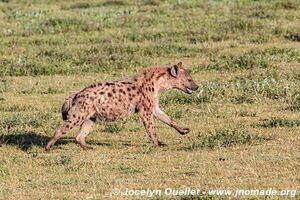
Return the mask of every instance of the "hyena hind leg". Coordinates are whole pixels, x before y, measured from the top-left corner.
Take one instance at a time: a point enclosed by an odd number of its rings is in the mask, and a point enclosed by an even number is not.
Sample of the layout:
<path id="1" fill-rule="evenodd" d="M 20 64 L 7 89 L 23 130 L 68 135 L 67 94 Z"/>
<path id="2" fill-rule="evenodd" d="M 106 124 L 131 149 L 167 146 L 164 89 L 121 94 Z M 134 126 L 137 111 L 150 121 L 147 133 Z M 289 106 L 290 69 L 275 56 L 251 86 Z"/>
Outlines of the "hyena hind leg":
<path id="1" fill-rule="evenodd" d="M 86 143 L 85 139 L 90 132 L 93 127 L 95 124 L 95 120 L 94 118 L 90 118 L 83 122 L 83 123 L 80 128 L 80 130 L 77 136 L 76 135 L 76 140 L 84 150 L 93 149 L 93 147 Z"/>
<path id="2" fill-rule="evenodd" d="M 65 135 L 73 129 L 77 127 L 83 123 L 84 121 L 85 120 L 79 117 L 78 118 L 74 118 L 70 119 L 67 121 L 65 121 L 61 128 L 57 129 L 54 135 L 50 140 L 45 148 L 46 152 L 47 150 L 48 152 L 55 143 L 61 136 Z"/>
<path id="3" fill-rule="evenodd" d="M 66 134 L 74 128 L 76 127 L 74 126 L 72 126 L 69 122 L 65 122 L 61 128 L 57 129 L 54 135 L 47 144 L 47 146 L 45 148 L 46 151 L 49 151 L 55 143 L 61 136 Z"/>
<path id="4" fill-rule="evenodd" d="M 57 140 L 62 136 L 62 132 L 61 129 L 57 129 L 54 135 L 47 144 L 45 148 L 45 151 L 50 151 L 50 150 Z"/>

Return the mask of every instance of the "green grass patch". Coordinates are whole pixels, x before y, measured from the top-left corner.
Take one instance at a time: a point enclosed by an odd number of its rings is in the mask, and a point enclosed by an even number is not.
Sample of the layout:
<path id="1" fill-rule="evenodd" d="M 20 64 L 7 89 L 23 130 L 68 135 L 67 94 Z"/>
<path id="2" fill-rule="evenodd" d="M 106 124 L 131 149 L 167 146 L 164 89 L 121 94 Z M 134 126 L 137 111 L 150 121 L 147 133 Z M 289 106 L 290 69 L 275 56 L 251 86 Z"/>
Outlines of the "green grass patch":
<path id="1" fill-rule="evenodd" d="M 299 42 L 300 40 L 300 31 L 296 32 L 293 32 L 291 31 L 285 34 L 285 38 L 287 38 L 287 39 L 292 41 Z"/>
<path id="2" fill-rule="evenodd" d="M 12 106 L 0 106 L 0 111 L 5 112 L 17 112 L 32 111 L 37 111 L 39 110 L 35 107 L 31 106 L 13 105 L 10 105 Z"/>
<path id="3" fill-rule="evenodd" d="M 103 130 L 104 132 L 109 133 L 118 133 L 122 131 L 123 129 L 124 131 L 124 125 L 120 123 L 108 123 L 103 126 L 105 126 Z"/>
<path id="4" fill-rule="evenodd" d="M 243 117 L 256 117 L 257 115 L 257 113 L 256 112 L 252 112 L 244 110 L 241 111 L 236 113 L 238 116 Z"/>
<path id="5" fill-rule="evenodd" d="M 15 113 L 9 116 L 5 117 L 0 120 L 0 129 L 5 130 L 9 132 L 15 130 L 23 130 L 29 128 L 53 128 L 57 126 L 58 126 L 58 121 L 54 120 L 53 113 L 45 112 L 37 111 L 39 112 L 23 113 L 24 114 L 19 113 L 17 114 Z"/>
<path id="6" fill-rule="evenodd" d="M 300 111 L 300 100 L 298 99 L 294 99 L 286 108 L 286 110 L 294 111 L 295 112 Z"/>
<path id="7" fill-rule="evenodd" d="M 123 163 L 122 163 L 118 165 L 115 165 L 113 168 L 113 169 L 119 172 L 126 174 L 132 174 L 141 173 L 145 170 L 141 169 L 140 169 L 136 167 L 128 166 Z"/>
<path id="8" fill-rule="evenodd" d="M 261 124 L 258 125 L 261 127 L 268 128 L 285 127 L 289 128 L 293 127 L 297 127 L 300 126 L 300 119 L 292 119 L 276 118 L 270 118 L 272 119 L 266 120 L 267 121 L 261 123 Z"/>
<path id="9" fill-rule="evenodd" d="M 275 63 L 282 62 L 287 62 L 285 63 L 294 62 L 300 62 L 300 49 L 283 49 L 272 47 L 274 48 L 270 48 L 263 50 L 251 50 L 241 55 L 229 55 L 231 54 L 222 55 L 219 57 L 212 56 L 210 59 L 210 64 L 206 65 L 206 69 L 223 70 L 234 70 L 249 69 L 260 68 L 264 69 L 277 67 Z"/>
<path id="10" fill-rule="evenodd" d="M 268 141 L 272 138 L 268 137 L 260 136 L 258 135 L 250 132 L 241 128 L 243 129 L 219 129 L 215 131 L 210 133 L 206 136 L 200 135 L 193 139 L 191 146 L 190 146 L 186 149 L 189 150 L 206 149 L 225 148 L 232 147 L 242 145 L 253 145 Z"/>
<path id="11" fill-rule="evenodd" d="M 124 1 L 112 0 L 107 0 L 109 1 L 99 2 L 101 3 L 87 2 L 79 2 L 72 4 L 71 5 L 62 7 L 62 9 L 70 10 L 71 9 L 82 9 L 95 8 L 103 6 L 124 6 L 128 4 Z"/>

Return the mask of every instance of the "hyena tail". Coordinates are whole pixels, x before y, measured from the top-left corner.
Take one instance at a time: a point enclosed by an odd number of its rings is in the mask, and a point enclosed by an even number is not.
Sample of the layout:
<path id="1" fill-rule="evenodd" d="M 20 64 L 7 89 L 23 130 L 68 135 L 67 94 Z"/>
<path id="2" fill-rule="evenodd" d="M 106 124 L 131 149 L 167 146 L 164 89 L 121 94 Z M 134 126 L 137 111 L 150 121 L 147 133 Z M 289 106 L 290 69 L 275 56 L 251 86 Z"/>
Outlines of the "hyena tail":
<path id="1" fill-rule="evenodd" d="M 67 120 L 68 118 L 68 113 L 70 109 L 72 106 L 73 101 L 76 95 L 77 94 L 72 94 L 74 95 L 69 96 L 66 100 L 62 107 L 61 112 L 62 112 L 62 116 L 63 120 Z"/>

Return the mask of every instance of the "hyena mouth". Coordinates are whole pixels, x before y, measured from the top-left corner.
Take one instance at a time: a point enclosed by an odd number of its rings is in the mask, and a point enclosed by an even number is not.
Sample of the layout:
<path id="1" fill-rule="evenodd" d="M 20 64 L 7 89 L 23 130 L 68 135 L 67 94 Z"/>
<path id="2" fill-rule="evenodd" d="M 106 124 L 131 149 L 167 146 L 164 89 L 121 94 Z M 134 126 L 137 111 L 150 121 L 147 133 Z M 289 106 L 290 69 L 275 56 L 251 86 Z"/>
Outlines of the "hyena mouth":
<path id="1" fill-rule="evenodd" d="M 186 90 L 188 94 L 192 94 L 194 91 L 192 89 L 188 88 L 186 88 Z"/>

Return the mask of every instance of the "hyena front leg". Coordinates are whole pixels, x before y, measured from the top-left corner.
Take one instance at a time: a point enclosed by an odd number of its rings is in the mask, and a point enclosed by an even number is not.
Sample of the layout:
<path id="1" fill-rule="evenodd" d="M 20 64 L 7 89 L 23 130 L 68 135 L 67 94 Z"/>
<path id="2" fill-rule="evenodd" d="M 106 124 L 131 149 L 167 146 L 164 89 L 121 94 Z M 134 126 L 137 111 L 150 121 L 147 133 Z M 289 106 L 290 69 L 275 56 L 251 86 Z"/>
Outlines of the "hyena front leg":
<path id="1" fill-rule="evenodd" d="M 190 131 L 190 129 L 188 128 L 183 128 L 177 125 L 177 123 L 173 120 L 158 107 L 156 107 L 154 113 L 155 117 L 156 117 L 163 122 L 176 129 L 179 133 L 183 135 L 189 133 Z"/>
<path id="2" fill-rule="evenodd" d="M 159 146 L 163 146 L 166 144 L 161 143 L 158 139 L 153 125 L 154 123 L 153 113 L 149 112 L 142 111 L 140 115 L 141 119 L 146 130 L 149 137 L 155 145 Z"/>
<path id="3" fill-rule="evenodd" d="M 95 124 L 96 119 L 94 118 L 90 118 L 83 122 L 83 123 L 80 128 L 80 130 L 77 136 L 76 135 L 76 140 L 84 150 L 93 149 L 93 147 L 87 144 L 85 140 L 85 139 L 90 132 L 93 127 Z"/>

